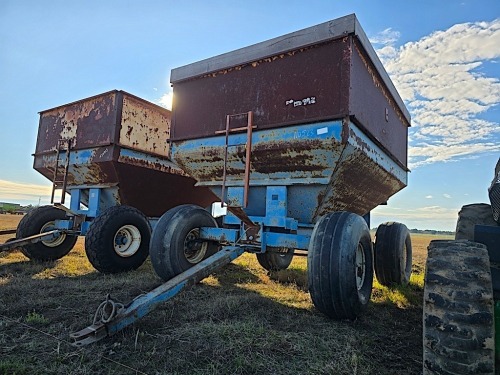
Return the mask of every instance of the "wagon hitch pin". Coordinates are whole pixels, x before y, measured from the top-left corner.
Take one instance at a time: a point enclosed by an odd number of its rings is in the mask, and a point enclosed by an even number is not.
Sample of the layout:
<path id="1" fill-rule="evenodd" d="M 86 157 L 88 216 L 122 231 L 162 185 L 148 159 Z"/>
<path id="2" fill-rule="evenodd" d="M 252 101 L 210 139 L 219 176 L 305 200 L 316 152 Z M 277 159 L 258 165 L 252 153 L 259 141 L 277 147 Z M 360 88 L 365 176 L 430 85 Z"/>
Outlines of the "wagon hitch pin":
<path id="1" fill-rule="evenodd" d="M 125 308 L 123 304 L 115 301 L 111 298 L 110 294 L 107 294 L 106 298 L 98 307 L 94 315 L 93 324 L 77 332 L 70 334 L 70 337 L 73 341 L 72 345 L 78 347 L 87 345 L 98 341 L 108 336 L 108 331 L 106 327 L 106 324 L 113 320 L 120 311 Z"/>

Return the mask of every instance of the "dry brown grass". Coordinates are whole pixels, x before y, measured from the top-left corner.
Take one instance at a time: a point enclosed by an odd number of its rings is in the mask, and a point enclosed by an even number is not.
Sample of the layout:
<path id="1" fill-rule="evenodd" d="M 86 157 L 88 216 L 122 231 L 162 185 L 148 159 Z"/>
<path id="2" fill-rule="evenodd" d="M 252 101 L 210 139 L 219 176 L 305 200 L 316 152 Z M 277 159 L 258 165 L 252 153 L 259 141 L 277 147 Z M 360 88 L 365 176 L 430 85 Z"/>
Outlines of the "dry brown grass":
<path id="1" fill-rule="evenodd" d="M 131 327 L 110 338 L 84 349 L 75 348 L 67 344 L 68 334 L 90 324 L 95 309 L 108 292 L 118 300 L 126 302 L 141 293 L 147 292 L 160 283 L 148 261 L 137 271 L 112 276 L 100 274 L 93 269 L 85 257 L 82 238 L 68 256 L 58 261 L 45 263 L 31 263 L 19 252 L 0 255 L 0 373 L 7 374 L 302 374 L 421 374 L 421 310 L 423 270 L 427 245 L 433 236 L 415 235 L 413 239 L 415 266 L 410 286 L 390 290 L 375 283 L 372 302 L 366 314 L 355 321 L 331 321 L 315 310 L 307 292 L 306 259 L 297 256 L 288 270 L 269 274 L 259 266 L 253 255 L 247 254 L 188 291 L 166 303 Z"/>
<path id="2" fill-rule="evenodd" d="M 0 214 L 0 230 L 11 229 L 12 229 L 16 228 L 19 222 L 22 218 L 24 216 L 20 215 L 4 214 Z"/>
<path id="3" fill-rule="evenodd" d="M 0 214 L 0 230 L 4 230 L 15 229 L 22 218 L 24 216 L 20 215 L 4 214 Z M 15 237 L 15 234 L 11 234 L 9 235 L 0 235 L 0 243 L 3 243 L 9 239 Z"/>

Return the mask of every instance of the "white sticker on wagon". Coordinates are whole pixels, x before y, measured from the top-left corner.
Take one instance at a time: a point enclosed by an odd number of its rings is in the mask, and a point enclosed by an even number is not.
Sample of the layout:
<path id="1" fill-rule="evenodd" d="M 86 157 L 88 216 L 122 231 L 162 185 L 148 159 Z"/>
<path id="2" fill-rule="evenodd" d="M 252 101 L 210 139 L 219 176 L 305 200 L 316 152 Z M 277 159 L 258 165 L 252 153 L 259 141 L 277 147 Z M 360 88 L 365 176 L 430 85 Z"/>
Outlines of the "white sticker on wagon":
<path id="1" fill-rule="evenodd" d="M 328 127 L 325 127 L 317 129 L 317 135 L 320 135 L 328 133 Z"/>

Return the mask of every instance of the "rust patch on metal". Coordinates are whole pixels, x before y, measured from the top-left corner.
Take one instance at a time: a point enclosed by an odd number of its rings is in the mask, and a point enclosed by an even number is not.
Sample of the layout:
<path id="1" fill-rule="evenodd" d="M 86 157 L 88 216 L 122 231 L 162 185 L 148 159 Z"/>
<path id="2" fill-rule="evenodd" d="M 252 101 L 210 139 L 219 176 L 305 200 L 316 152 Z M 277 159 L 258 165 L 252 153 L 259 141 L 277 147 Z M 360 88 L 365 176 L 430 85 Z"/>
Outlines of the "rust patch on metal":
<path id="1" fill-rule="evenodd" d="M 335 147 L 333 144 L 327 144 L 318 139 L 296 139 L 292 141 L 271 141 L 253 146 L 251 153 L 251 173 L 259 173 L 265 175 L 284 172 L 293 173 L 294 178 L 309 178 L 324 177 L 324 169 L 332 167 L 328 164 L 326 154 L 317 151 L 322 149 Z M 189 175 L 194 177 L 199 181 L 221 181 L 223 174 L 223 157 L 224 147 L 202 147 L 188 151 L 183 151 L 181 156 L 178 152 L 175 156 L 175 163 Z M 229 146 L 226 174 L 228 180 L 242 180 L 245 166 L 246 151 L 244 145 Z"/>
<path id="2" fill-rule="evenodd" d="M 255 146 L 252 152 L 252 169 L 261 173 L 290 172 L 296 172 L 300 171 L 309 172 L 323 172 L 324 166 L 313 163 L 315 156 L 311 154 L 311 151 L 322 147 L 322 141 L 318 140 L 299 140 L 292 142 L 270 142 L 260 145 Z M 312 177 L 316 177 L 313 173 Z"/>
<path id="3" fill-rule="evenodd" d="M 179 168 L 173 165 L 166 165 L 162 163 L 158 162 L 152 162 L 145 159 L 135 158 L 124 156 L 120 156 L 118 160 L 121 163 L 151 169 L 159 172 L 178 175 L 183 176 L 187 176 L 187 174 Z"/>
<path id="4" fill-rule="evenodd" d="M 170 111 L 159 107 L 150 103 L 128 95 L 124 95 L 122 113 L 121 126 L 119 143 L 130 148 L 143 151 L 157 155 L 169 156 L 169 146 L 168 141 L 170 137 L 171 115 Z"/>
<path id="5" fill-rule="evenodd" d="M 318 197 L 318 208 L 313 216 L 318 217 L 330 212 L 346 210 L 360 215 L 364 215 L 379 205 L 387 201 L 387 199 L 406 186 L 391 174 L 382 168 L 362 151 L 358 149 L 353 151 L 349 150 L 350 154 L 342 159 L 339 163 L 337 168 L 332 176 L 330 185 L 327 192 Z"/>
<path id="6" fill-rule="evenodd" d="M 115 97 L 116 93 L 112 92 L 100 96 L 58 107 L 54 109 L 41 112 L 38 133 L 36 149 L 36 153 L 40 153 L 57 150 L 58 139 L 74 139 L 72 149 L 82 149 L 92 146 L 106 145 L 112 142 L 116 125 Z"/>

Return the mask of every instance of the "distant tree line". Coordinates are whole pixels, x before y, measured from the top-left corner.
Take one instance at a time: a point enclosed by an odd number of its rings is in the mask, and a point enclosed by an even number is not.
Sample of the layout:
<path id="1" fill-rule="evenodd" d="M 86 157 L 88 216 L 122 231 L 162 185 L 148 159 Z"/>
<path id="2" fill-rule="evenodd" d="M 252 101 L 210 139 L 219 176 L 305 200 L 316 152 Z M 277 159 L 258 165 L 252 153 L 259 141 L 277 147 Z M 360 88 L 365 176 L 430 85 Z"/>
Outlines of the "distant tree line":
<path id="1" fill-rule="evenodd" d="M 448 231 L 432 230 L 428 229 L 424 230 L 417 229 L 415 228 L 413 229 L 409 229 L 410 234 L 411 233 L 420 234 L 439 235 L 449 235 L 453 236 L 455 235 L 455 231 Z M 377 228 L 373 228 L 370 230 L 374 233 L 376 232 Z"/>
<path id="2" fill-rule="evenodd" d="M 413 229 L 409 229 L 410 233 L 428 234 L 437 235 L 455 235 L 455 231 L 447 231 L 431 230 L 427 229 L 425 230 Z"/>

